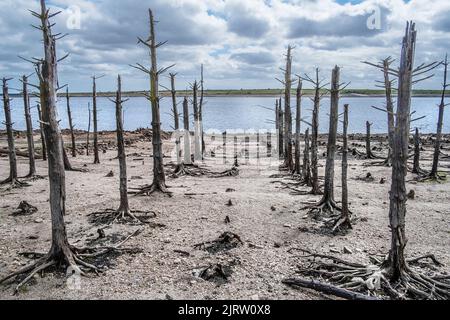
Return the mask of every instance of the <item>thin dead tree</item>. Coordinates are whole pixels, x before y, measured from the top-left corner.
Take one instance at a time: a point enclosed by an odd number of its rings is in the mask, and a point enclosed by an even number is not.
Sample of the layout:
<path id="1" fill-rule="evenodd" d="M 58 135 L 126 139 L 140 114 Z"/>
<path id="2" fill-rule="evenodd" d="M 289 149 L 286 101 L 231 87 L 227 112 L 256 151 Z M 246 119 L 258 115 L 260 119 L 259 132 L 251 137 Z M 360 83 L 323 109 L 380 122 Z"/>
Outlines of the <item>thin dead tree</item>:
<path id="1" fill-rule="evenodd" d="M 350 229 L 352 229 L 351 214 L 349 207 L 348 192 L 348 133 L 348 123 L 349 105 L 345 103 L 344 107 L 343 134 L 343 140 L 342 163 L 342 178 L 341 182 L 342 186 L 342 208 L 341 212 L 340 217 L 336 219 L 333 223 L 332 230 L 333 232 L 340 231 L 347 231 Z"/>
<path id="2" fill-rule="evenodd" d="M 278 155 L 279 157 L 280 155 L 280 151 L 279 153 L 281 142 L 281 135 L 279 131 L 280 127 L 280 114 L 278 104 L 278 100 L 277 98 L 275 105 L 275 121 L 276 139 L 276 151 Z"/>
<path id="3" fill-rule="evenodd" d="M 36 174 L 35 151 L 34 144 L 33 131 L 33 127 L 31 115 L 30 99 L 28 91 L 28 79 L 30 76 L 23 75 L 22 79 L 23 91 L 22 91 L 24 103 L 24 110 L 26 123 L 27 141 L 28 152 L 29 162 L 29 174 L 24 178 L 28 178 L 35 179 L 39 177 Z"/>
<path id="4" fill-rule="evenodd" d="M 301 146 L 300 147 L 301 135 L 301 115 L 302 117 L 301 110 L 302 88 L 302 81 L 299 77 L 298 81 L 298 85 L 296 93 L 296 125 L 295 148 L 295 165 L 293 173 L 299 175 L 301 175 L 301 154 L 300 150 Z"/>
<path id="5" fill-rule="evenodd" d="M 72 153 L 72 157 L 76 158 L 76 142 L 75 138 L 74 129 L 72 118 L 72 115 L 70 105 L 70 99 L 69 90 L 67 86 L 66 91 L 66 100 L 67 110 L 69 125 L 70 132 L 71 136 L 72 148 L 71 147 Z"/>
<path id="6" fill-rule="evenodd" d="M 202 156 L 202 151 L 201 128 L 201 119 L 200 110 L 198 102 L 198 92 L 200 88 L 198 83 L 199 82 L 195 81 L 191 88 L 193 92 L 193 96 L 192 100 L 194 115 L 194 160 L 197 161 L 202 161 L 203 157 Z"/>
<path id="7" fill-rule="evenodd" d="M 319 69 L 316 67 L 314 79 L 307 75 L 306 75 L 301 79 L 310 83 L 314 86 L 313 111 L 312 114 L 312 121 L 311 125 L 312 129 L 311 134 L 311 162 L 312 184 L 312 189 L 310 194 L 314 195 L 318 195 L 322 194 L 319 183 L 319 173 L 318 168 L 319 164 L 318 153 L 318 148 L 319 140 L 318 142 L 319 132 L 319 121 L 320 103 L 323 96 L 322 90 L 330 84 L 323 81 L 319 79 Z"/>
<path id="8" fill-rule="evenodd" d="M 191 136 L 190 131 L 189 110 L 189 103 L 187 97 L 185 97 L 183 103 L 183 110 L 184 132 L 184 165 L 192 165 L 191 149 L 190 136 Z"/>
<path id="9" fill-rule="evenodd" d="M 378 157 L 373 154 L 371 146 L 371 128 L 373 124 L 372 122 L 366 121 L 366 135 L 365 139 L 366 151 L 366 159 L 377 159 Z"/>
<path id="10" fill-rule="evenodd" d="M 134 194 L 139 195 L 149 195 L 155 192 L 160 192 L 170 194 L 166 185 L 166 181 L 164 169 L 164 161 L 162 135 L 161 131 L 160 108 L 159 83 L 159 76 L 161 75 L 173 66 L 158 69 L 157 62 L 157 49 L 166 43 L 166 42 L 157 43 L 155 33 L 155 23 L 153 13 L 151 9 L 149 10 L 150 35 L 147 41 L 138 38 L 139 43 L 147 47 L 149 51 L 151 65 L 150 70 L 141 64 L 137 64 L 133 67 L 149 75 L 150 79 L 150 94 L 145 94 L 148 100 L 150 101 L 152 110 L 152 134 L 153 156 L 153 183 L 142 187 Z"/>
<path id="11" fill-rule="evenodd" d="M 339 113 L 339 105 L 340 91 L 344 89 L 340 82 L 340 69 L 337 65 L 332 72 L 331 88 L 330 92 L 331 96 L 330 111 L 330 122 L 328 139 L 327 154 L 324 191 L 322 199 L 319 203 L 309 207 L 310 213 L 314 213 L 316 217 L 320 217 L 324 213 L 329 213 L 333 215 L 335 210 L 341 211 L 341 209 L 337 204 L 334 198 L 334 178 L 335 160 L 337 136 L 337 132 Z"/>
<path id="12" fill-rule="evenodd" d="M 308 128 L 305 133 L 305 144 L 303 156 L 302 175 L 302 180 L 305 184 L 306 186 L 311 187 L 312 187 L 311 167 L 310 158 L 310 129 Z"/>
<path id="13" fill-rule="evenodd" d="M 44 126 L 43 128 L 42 115 L 40 105 L 38 102 L 37 107 L 38 115 L 39 119 L 40 131 L 41 143 L 41 147 L 42 157 L 43 161 L 47 161 L 46 143 L 45 139 Z"/>
<path id="14" fill-rule="evenodd" d="M 91 122 L 91 110 L 89 102 L 88 104 L 88 126 L 87 130 L 86 147 L 86 156 L 89 156 L 90 140 Z"/>
<path id="15" fill-rule="evenodd" d="M 9 177 L 5 180 L 0 183 L 2 185 L 9 184 L 10 188 L 20 188 L 26 185 L 19 181 L 18 178 L 17 161 L 14 136 L 13 128 L 13 124 L 11 116 L 10 101 L 8 83 L 12 78 L 3 78 L 2 81 L 3 96 L 3 100 L 5 119 L 4 125 L 6 126 L 8 146 L 9 165 L 10 169 Z"/>
<path id="16" fill-rule="evenodd" d="M 421 179 L 423 181 L 445 181 L 446 177 L 439 173 L 439 159 L 441 151 L 442 138 L 444 115 L 444 108 L 450 105 L 445 103 L 446 92 L 448 87 L 450 86 L 447 82 L 448 70 L 448 58 L 447 54 L 443 63 L 444 67 L 444 79 L 440 105 L 439 106 L 439 112 L 435 144 L 435 148 L 433 158 L 433 162 L 431 172 Z"/>
<path id="17" fill-rule="evenodd" d="M 110 100 L 115 104 L 116 114 L 116 127 L 117 145 L 120 176 L 119 180 L 120 202 L 118 210 L 110 209 L 102 212 L 98 212 L 91 214 L 91 222 L 97 222 L 109 225 L 116 223 L 144 223 L 146 222 L 136 215 L 138 213 L 144 213 L 139 211 L 131 211 L 129 204 L 127 180 L 127 166 L 125 145 L 124 140 L 123 117 L 123 112 L 122 105 L 129 99 L 122 99 L 122 85 L 121 76 L 118 74 L 116 96 L 115 100 Z"/>
<path id="18" fill-rule="evenodd" d="M 177 92 L 176 91 L 175 85 L 176 73 L 169 73 L 171 86 L 170 90 L 171 94 L 172 102 L 172 114 L 174 121 L 174 129 L 176 137 L 175 143 L 176 145 L 176 154 L 177 170 L 181 165 L 182 167 L 182 163 L 180 155 L 180 141 L 181 143 L 179 136 L 180 124 L 179 119 L 178 106 L 176 96 Z"/>
<path id="19" fill-rule="evenodd" d="M 204 160 L 204 157 L 206 153 L 206 148 L 204 136 L 203 121 L 204 100 L 204 66 L 202 63 L 201 67 L 201 71 L 200 90 L 199 113 L 199 117 L 201 133 L 201 137 L 202 155 L 202 160 Z"/>
<path id="20" fill-rule="evenodd" d="M 410 111 L 414 71 L 414 56 L 416 41 L 416 32 L 414 23 L 408 23 L 403 41 L 399 75 L 398 96 L 393 151 L 392 176 L 389 217 L 391 234 L 391 248 L 385 260 L 381 262 L 373 257 L 373 261 L 378 261 L 379 266 L 369 266 L 356 263 L 351 263 L 334 257 L 307 252 L 306 256 L 315 260 L 301 273 L 305 275 L 320 276 L 340 286 L 330 286 L 328 291 L 341 297 L 345 291 L 375 294 L 387 295 L 395 299 L 435 299 L 448 300 L 450 296 L 450 284 L 448 280 L 448 276 L 428 275 L 412 269 L 411 265 L 425 259 L 429 259 L 438 264 L 436 259 L 432 254 L 406 261 L 405 252 L 407 241 L 405 230 L 407 197 L 406 186 L 407 167 L 410 127 Z M 295 279 L 284 283 L 295 284 L 305 286 Z"/>
<path id="21" fill-rule="evenodd" d="M 98 141 L 98 118 L 97 101 L 97 97 L 96 80 L 101 78 L 105 76 L 101 76 L 97 77 L 95 75 L 92 77 L 93 83 L 93 111 L 92 109 L 93 115 L 93 134 L 94 142 L 93 140 L 94 146 L 94 164 L 100 164 L 99 152 Z"/>
<path id="22" fill-rule="evenodd" d="M 415 129 L 414 142 L 414 156 L 412 173 L 421 175 L 422 174 L 428 174 L 425 170 L 421 169 L 420 164 L 421 144 L 420 134 L 418 128 Z"/>
<path id="23" fill-rule="evenodd" d="M 99 271 L 98 268 L 82 260 L 83 255 L 94 257 L 100 255 L 91 249 L 77 249 L 69 244 L 64 221 L 66 192 L 65 191 L 65 176 L 61 135 L 57 116 L 56 105 L 57 89 L 55 77 L 57 73 L 56 69 L 58 60 L 56 56 L 55 43 L 61 36 L 52 34 L 51 29 L 53 25 L 48 20 L 58 13 L 52 14 L 46 8 L 45 0 L 41 0 L 41 13 L 32 11 L 33 16 L 37 17 L 41 23 L 38 29 L 42 31 L 45 57 L 44 59 L 34 61 L 39 79 L 43 121 L 48 154 L 48 163 L 50 190 L 50 203 L 52 226 L 52 239 L 50 251 L 37 261 L 21 270 L 13 273 L 0 280 L 0 284 L 12 278 L 21 280 L 15 288 L 15 294 L 24 285 L 30 281 L 36 274 L 44 272 L 51 268 L 63 268 L 64 272 L 68 270 L 79 275 L 84 275 L 88 271 Z M 102 249 L 101 254 L 111 251 L 111 249 Z"/>
<path id="24" fill-rule="evenodd" d="M 292 85 L 296 81 L 292 79 L 292 53 L 293 47 L 289 45 L 287 50 L 286 59 L 286 68 L 281 70 L 284 71 L 284 80 L 276 79 L 280 82 L 285 86 L 284 91 L 284 144 L 284 162 L 281 168 L 285 168 L 289 171 L 292 172 L 294 168 L 293 153 L 292 147 L 293 143 L 292 136 L 292 123 L 291 100 L 291 91 Z"/>

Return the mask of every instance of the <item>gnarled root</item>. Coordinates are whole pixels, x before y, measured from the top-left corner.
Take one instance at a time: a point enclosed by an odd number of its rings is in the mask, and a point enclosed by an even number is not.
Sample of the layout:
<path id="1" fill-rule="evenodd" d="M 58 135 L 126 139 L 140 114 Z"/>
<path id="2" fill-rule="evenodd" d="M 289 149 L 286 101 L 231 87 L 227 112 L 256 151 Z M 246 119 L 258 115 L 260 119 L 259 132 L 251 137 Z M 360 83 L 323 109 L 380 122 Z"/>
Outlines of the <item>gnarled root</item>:
<path id="1" fill-rule="evenodd" d="M 298 249 L 304 253 L 301 258 L 309 258 L 310 263 L 306 266 L 299 267 L 299 274 L 327 280 L 330 283 L 337 289 L 343 289 L 372 296 L 388 296 L 394 299 L 434 299 L 444 300 L 450 298 L 450 283 L 441 277 L 437 276 L 431 277 L 411 270 L 407 265 L 398 279 L 392 280 L 392 272 L 389 267 L 384 264 L 380 266 L 374 265 L 370 265 L 366 266 L 361 264 L 347 262 L 338 258 L 331 256 L 311 253 L 310 251 Z"/>
<path id="2" fill-rule="evenodd" d="M 9 177 L 11 178 L 9 178 L 7 179 L 1 182 L 0 181 L 0 186 L 9 184 L 8 185 L 7 190 L 18 189 L 31 186 L 28 183 L 20 181 L 18 179 Z"/>
<path id="3" fill-rule="evenodd" d="M 217 173 L 213 173 L 211 174 L 211 178 L 215 178 L 230 177 L 236 177 L 238 176 L 240 172 L 238 168 L 234 167 L 232 169 Z"/>
<path id="4" fill-rule="evenodd" d="M 334 217 L 336 211 L 342 211 L 342 210 L 333 199 L 329 199 L 328 197 L 323 197 L 321 201 L 319 203 L 305 207 L 301 210 L 309 210 L 307 215 L 312 215 L 314 219 L 320 220 L 326 216 L 331 217 L 329 216 Z"/>
<path id="5" fill-rule="evenodd" d="M 159 192 L 165 194 L 169 196 L 172 196 L 172 192 L 169 191 L 167 186 L 163 183 L 155 182 L 151 185 L 146 185 L 142 186 L 139 188 L 129 188 L 132 190 L 136 190 L 134 191 L 129 192 L 129 194 L 136 196 L 148 196 L 156 192 Z"/>
<path id="6" fill-rule="evenodd" d="M 110 247 L 88 248 L 78 248 L 68 245 L 56 250 L 52 248 L 49 253 L 43 256 L 35 254 L 37 256 L 42 256 L 34 263 L 1 279 L 0 280 L 0 284 L 12 279 L 18 282 L 14 290 L 14 295 L 18 294 L 19 290 L 31 280 L 37 273 L 43 273 L 47 270 L 54 268 L 50 271 L 56 272 L 61 271 L 65 273 L 70 271 L 81 276 L 86 276 L 90 272 L 99 273 L 103 271 L 94 265 L 85 261 L 113 252 L 117 253 L 136 252 L 136 249 L 122 249 L 121 246 L 131 238 L 140 233 L 141 230 L 137 230 L 118 244 Z"/>
<path id="7" fill-rule="evenodd" d="M 131 211 L 130 209 L 123 209 L 121 208 L 117 210 L 112 209 L 108 209 L 102 212 L 95 212 L 89 215 L 89 221 L 94 224 L 111 225 L 115 223 L 124 224 L 149 224 L 148 219 L 156 217 L 156 212 Z M 150 216 L 147 214 L 153 214 Z"/>
<path id="8" fill-rule="evenodd" d="M 444 173 L 442 173 L 438 172 L 437 174 L 427 173 L 423 175 L 419 175 L 415 180 L 419 182 L 434 182 L 443 183 L 447 181 L 447 175 Z"/>
<path id="9" fill-rule="evenodd" d="M 184 164 L 180 164 L 176 166 L 174 171 L 173 172 L 170 177 L 175 179 L 184 176 L 188 176 L 197 177 L 206 175 L 210 172 L 209 171 L 205 169 L 203 169 L 197 166 L 187 166 Z"/>
<path id="10" fill-rule="evenodd" d="M 351 230 L 353 229 L 352 223 L 351 216 L 341 216 L 332 219 L 325 225 L 334 233 L 346 233 Z"/>

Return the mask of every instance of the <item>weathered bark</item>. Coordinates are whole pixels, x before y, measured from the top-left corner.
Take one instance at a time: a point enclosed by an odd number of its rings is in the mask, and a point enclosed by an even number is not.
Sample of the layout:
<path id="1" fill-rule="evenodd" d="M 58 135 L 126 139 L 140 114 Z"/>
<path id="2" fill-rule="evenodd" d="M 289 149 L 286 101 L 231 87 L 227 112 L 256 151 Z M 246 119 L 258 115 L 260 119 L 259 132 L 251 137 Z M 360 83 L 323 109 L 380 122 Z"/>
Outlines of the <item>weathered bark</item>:
<path id="1" fill-rule="evenodd" d="M 22 78 L 23 90 L 24 110 L 26 123 L 27 141 L 29 164 L 29 172 L 26 178 L 32 178 L 36 176 L 35 152 L 33 134 L 33 128 L 30 109 L 30 100 L 28 92 L 28 77 L 24 75 Z"/>
<path id="2" fill-rule="evenodd" d="M 333 231 L 341 230 L 352 229 L 349 206 L 348 195 L 348 133 L 348 114 L 349 106 L 347 103 L 344 107 L 343 133 L 343 141 L 342 164 L 342 178 L 341 182 L 342 186 L 342 208 L 340 217 L 335 222 L 333 227 Z"/>
<path id="3" fill-rule="evenodd" d="M 39 120 L 40 128 L 41 143 L 41 147 L 42 157 L 43 161 L 47 161 L 46 143 L 45 138 L 45 134 L 43 125 L 42 121 L 42 114 L 40 104 L 37 104 L 37 108 Z"/>
<path id="4" fill-rule="evenodd" d="M 279 130 L 280 126 L 280 120 L 279 116 L 280 114 L 278 104 L 278 100 L 277 98 L 275 105 L 275 123 L 276 141 L 276 153 L 279 157 L 280 153 L 279 151 L 280 149 L 280 134 Z"/>
<path id="5" fill-rule="evenodd" d="M 93 80 L 93 111 L 92 109 L 93 115 L 93 134 L 94 142 L 93 140 L 94 146 L 94 164 L 100 164 L 99 152 L 98 145 L 98 128 L 97 107 L 97 99 L 96 82 L 96 78 L 94 75 Z"/>
<path id="6" fill-rule="evenodd" d="M 318 161 L 318 145 L 319 123 L 320 102 L 321 98 L 320 93 L 319 74 L 319 70 L 320 69 L 316 68 L 316 74 L 315 91 L 313 111 L 312 120 L 312 126 L 311 149 L 311 160 L 312 182 L 312 187 L 311 194 L 316 195 L 321 194 L 319 184 Z"/>
<path id="7" fill-rule="evenodd" d="M 18 182 L 17 178 L 18 180 L 17 162 L 15 146 L 14 135 L 12 125 L 13 127 L 11 116 L 10 101 L 9 94 L 8 83 L 7 83 L 10 79 L 3 78 L 2 82 L 3 96 L 3 100 L 5 119 L 5 124 L 7 133 L 7 137 L 9 156 L 9 164 L 10 170 L 8 178 L 2 182 L 0 184 L 10 184 L 13 188 Z"/>
<path id="8" fill-rule="evenodd" d="M 200 124 L 201 138 L 202 156 L 202 160 L 204 160 L 204 157 L 206 152 L 206 148 L 204 136 L 203 121 L 203 117 L 204 97 L 204 67 L 202 63 L 201 68 L 201 73 L 200 88 L 200 92 L 199 113 Z"/>
<path id="9" fill-rule="evenodd" d="M 300 78 L 298 80 L 298 85 L 296 95 L 296 125 L 295 148 L 295 165 L 293 173 L 296 174 L 300 175 L 301 173 L 301 154 L 300 149 L 301 122 L 301 109 L 302 87 L 302 82 Z"/>
<path id="10" fill-rule="evenodd" d="M 279 154 L 280 158 L 284 158 L 285 156 L 284 137 L 284 129 L 285 125 L 284 120 L 284 113 L 282 107 L 282 100 L 281 97 L 278 101 L 279 119 L 279 130 L 278 128 L 279 134 Z"/>
<path id="11" fill-rule="evenodd" d="M 91 112 L 90 105 L 88 105 L 88 126 L 87 130 L 86 147 L 86 156 L 89 156 L 90 140 L 91 122 Z"/>
<path id="12" fill-rule="evenodd" d="M 302 176 L 302 180 L 307 186 L 311 187 L 312 185 L 311 169 L 310 164 L 310 138 L 309 129 L 307 129 L 305 133 L 305 146 L 303 156 Z"/>
<path id="13" fill-rule="evenodd" d="M 407 241 L 405 231 L 406 203 L 407 201 L 406 182 L 409 138 L 412 83 L 416 38 L 415 24 L 408 23 L 405 36 L 403 42 L 399 74 L 399 81 L 396 123 L 396 128 L 394 138 L 393 154 L 392 177 L 392 181 L 390 195 L 390 208 L 389 215 L 391 234 L 391 247 L 388 258 L 384 264 L 389 270 L 390 280 L 395 281 L 401 278 L 407 268 L 404 251 Z"/>
<path id="14" fill-rule="evenodd" d="M 69 90 L 67 86 L 66 93 L 67 111 L 68 115 L 69 127 L 71 135 L 72 148 L 71 149 L 72 153 L 72 157 L 76 157 L 76 144 L 74 130 L 70 105 L 70 101 Z"/>
<path id="15" fill-rule="evenodd" d="M 203 157 L 202 156 L 202 151 L 201 128 L 201 121 L 200 110 L 198 102 L 198 94 L 199 86 L 196 80 L 192 88 L 193 90 L 193 98 L 194 122 L 194 160 L 197 161 L 202 161 Z"/>
<path id="16" fill-rule="evenodd" d="M 424 172 L 423 171 L 420 167 L 420 150 L 421 146 L 419 130 L 418 128 L 415 129 L 414 142 L 414 153 L 413 168 L 412 173 L 416 174 L 420 174 Z"/>
<path id="17" fill-rule="evenodd" d="M 189 165 L 193 164 L 192 163 L 191 150 L 190 135 L 189 114 L 189 107 L 188 100 L 185 96 L 183 103 L 183 109 L 184 131 L 184 164 Z"/>
<path id="18" fill-rule="evenodd" d="M 366 123 L 366 136 L 365 140 L 366 148 L 366 158 L 369 159 L 374 159 L 378 158 L 373 154 L 371 147 L 371 130 L 372 122 L 371 124 L 368 120 Z"/>
<path id="19" fill-rule="evenodd" d="M 392 82 L 389 76 L 389 71 L 391 62 L 389 58 L 388 58 L 383 61 L 383 65 L 384 69 L 383 70 L 385 82 L 386 100 L 386 108 L 388 120 L 388 135 L 389 149 L 388 156 L 386 160 L 386 165 L 391 167 L 392 161 L 392 151 L 393 147 L 395 130 L 394 107 L 392 96 Z"/>
<path id="20" fill-rule="evenodd" d="M 118 85 L 116 96 L 116 126 L 118 155 L 120 175 L 120 184 L 119 188 L 120 192 L 120 205 L 118 211 L 118 213 L 122 215 L 122 220 L 127 215 L 131 214 L 130 210 L 128 198 L 127 175 L 127 171 L 126 156 L 123 131 L 122 106 L 123 101 L 122 101 L 121 78 L 119 74 L 117 86 Z"/>
<path id="21" fill-rule="evenodd" d="M 436 137 L 435 148 L 433 158 L 432 171 L 431 169 L 430 177 L 434 179 L 439 178 L 438 174 L 439 160 L 439 156 L 441 151 L 442 133 L 443 124 L 444 118 L 444 110 L 446 106 L 445 101 L 445 97 L 446 91 L 449 85 L 448 86 L 447 82 L 448 62 L 447 55 L 444 64 L 445 69 L 444 72 L 444 79 L 443 88 L 440 105 L 439 106 L 439 112 Z"/>
<path id="22" fill-rule="evenodd" d="M 177 103 L 176 96 L 175 80 L 176 74 L 172 73 L 170 73 L 171 87 L 172 109 L 173 116 L 174 120 L 174 128 L 176 136 L 176 157 L 177 165 L 181 165 L 180 148 L 180 140 L 178 132 L 180 128 L 179 121 L 179 116 Z"/>
<path id="23" fill-rule="evenodd" d="M 290 171 L 292 171 L 294 166 L 292 150 L 292 123 L 291 100 L 292 76 L 292 48 L 293 47 L 289 46 L 287 52 L 287 56 L 284 82 L 285 86 L 285 91 L 284 118 L 285 116 L 284 139 L 285 157 L 284 166 Z"/>
<path id="24" fill-rule="evenodd" d="M 227 133 L 226 131 L 222 133 L 223 141 L 223 163 L 226 164 L 227 162 Z"/>

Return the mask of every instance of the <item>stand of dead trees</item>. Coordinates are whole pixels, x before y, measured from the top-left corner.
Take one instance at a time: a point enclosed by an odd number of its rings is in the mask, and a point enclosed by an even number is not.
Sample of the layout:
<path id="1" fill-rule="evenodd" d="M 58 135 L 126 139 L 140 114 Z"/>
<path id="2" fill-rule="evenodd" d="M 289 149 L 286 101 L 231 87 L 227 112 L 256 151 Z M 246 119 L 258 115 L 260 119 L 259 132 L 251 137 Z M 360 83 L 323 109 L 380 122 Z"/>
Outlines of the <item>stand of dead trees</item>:
<path id="1" fill-rule="evenodd" d="M 307 269 L 303 269 L 300 273 L 306 275 L 322 277 L 339 286 L 328 285 L 327 291 L 339 296 L 344 296 L 345 291 L 364 292 L 373 295 L 379 294 L 388 295 L 395 299 L 405 299 L 409 297 L 421 299 L 441 299 L 446 300 L 450 298 L 450 283 L 448 283 L 448 277 L 430 276 L 412 269 L 411 265 L 423 259 L 433 259 L 434 257 L 430 255 L 407 261 L 405 257 L 405 249 L 407 242 L 405 231 L 407 194 L 406 193 L 406 184 L 408 153 L 408 146 L 411 120 L 410 116 L 412 85 L 421 80 L 413 80 L 414 76 L 418 75 L 418 69 L 413 69 L 416 40 L 416 32 L 414 23 L 408 23 L 404 37 L 399 71 L 397 73 L 399 79 L 397 109 L 396 114 L 394 140 L 392 154 L 392 181 L 390 195 L 390 202 L 389 219 L 391 234 L 391 247 L 387 258 L 376 267 L 353 263 L 329 256 L 316 254 L 303 250 L 306 254 L 303 258 L 312 258 L 312 264 L 309 264 Z M 305 279 L 289 279 L 289 285 L 305 286 Z M 319 290 L 323 290 L 323 286 L 315 286 Z"/>
<path id="2" fill-rule="evenodd" d="M 173 66 L 160 69 L 157 66 L 157 49 L 166 43 L 157 43 L 155 33 L 155 23 L 152 10 L 149 10 L 150 35 L 147 41 L 138 38 L 140 44 L 142 44 L 148 48 L 150 57 L 151 65 L 150 69 L 147 68 L 140 64 L 137 64 L 133 67 L 149 75 L 150 79 L 150 95 L 146 94 L 147 99 L 150 101 L 152 110 L 152 134 L 153 156 L 153 183 L 138 189 L 138 191 L 133 194 L 140 195 L 149 195 L 155 192 L 160 192 L 170 194 L 166 185 L 166 183 L 163 158 L 164 158 L 162 144 L 161 130 L 160 109 L 159 84 L 159 76 Z"/>
<path id="3" fill-rule="evenodd" d="M 48 253 L 40 258 L 34 263 L 1 279 L 0 284 L 11 279 L 20 279 L 15 289 L 16 294 L 23 285 L 30 281 L 36 274 L 45 272 L 52 268 L 52 270 L 63 268 L 64 273 L 68 270 L 79 275 L 84 275 L 89 271 L 101 271 L 96 267 L 81 259 L 85 257 L 93 257 L 104 254 L 113 250 L 121 250 L 117 247 L 111 248 L 102 248 L 98 251 L 88 248 L 80 249 L 70 245 L 67 236 L 64 219 L 65 213 L 65 175 L 61 135 L 57 115 L 56 101 L 57 85 L 57 64 L 58 60 L 56 56 L 55 43 L 62 36 L 52 34 L 52 25 L 48 20 L 58 14 L 51 14 L 46 7 L 45 0 L 40 0 L 41 9 L 40 13 L 32 11 L 32 15 L 38 18 L 40 22 L 38 29 L 42 31 L 44 48 L 44 59 L 35 59 L 31 60 L 35 65 L 39 83 L 42 113 L 48 156 L 48 166 L 50 189 L 50 206 L 52 225 L 52 236 L 51 247 Z"/>

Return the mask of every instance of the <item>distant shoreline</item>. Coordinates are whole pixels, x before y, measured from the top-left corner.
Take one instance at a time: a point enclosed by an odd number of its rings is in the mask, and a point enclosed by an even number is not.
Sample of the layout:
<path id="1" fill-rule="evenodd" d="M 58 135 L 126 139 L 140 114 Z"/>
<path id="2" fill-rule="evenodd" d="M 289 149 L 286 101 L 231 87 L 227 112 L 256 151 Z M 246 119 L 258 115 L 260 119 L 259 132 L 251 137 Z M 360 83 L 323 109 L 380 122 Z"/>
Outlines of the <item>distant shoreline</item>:
<path id="1" fill-rule="evenodd" d="M 279 89 L 243 89 L 241 90 L 208 90 L 204 92 L 205 97 L 271 97 L 276 98 L 284 96 L 283 90 Z M 385 97 L 383 90 L 355 89 L 347 89 L 342 92 L 341 97 L 350 98 L 376 98 Z M 434 98 L 441 97 L 443 91 L 439 90 L 413 90 L 413 97 L 420 98 Z M 121 94 L 125 97 L 144 97 L 145 91 L 128 91 Z M 69 93 L 70 97 L 80 97 L 84 98 L 88 97 L 92 97 L 92 93 L 88 92 L 72 92 L 74 93 Z M 98 92 L 97 97 L 115 97 L 115 92 Z M 181 90 L 176 92 L 178 97 L 191 96 L 192 92 L 190 91 Z M 311 89 L 305 89 L 302 94 L 306 97 L 313 97 L 315 92 Z M 171 96 L 169 91 L 160 91 L 160 96 L 165 97 Z M 22 94 L 10 94 L 11 96 L 20 97 Z M 66 93 L 59 93 L 58 96 L 63 97 Z M 450 97 L 450 92 L 448 92 L 445 97 Z M 295 96 L 295 89 L 293 92 L 293 96 Z M 328 96 L 324 90 L 325 96 Z"/>

